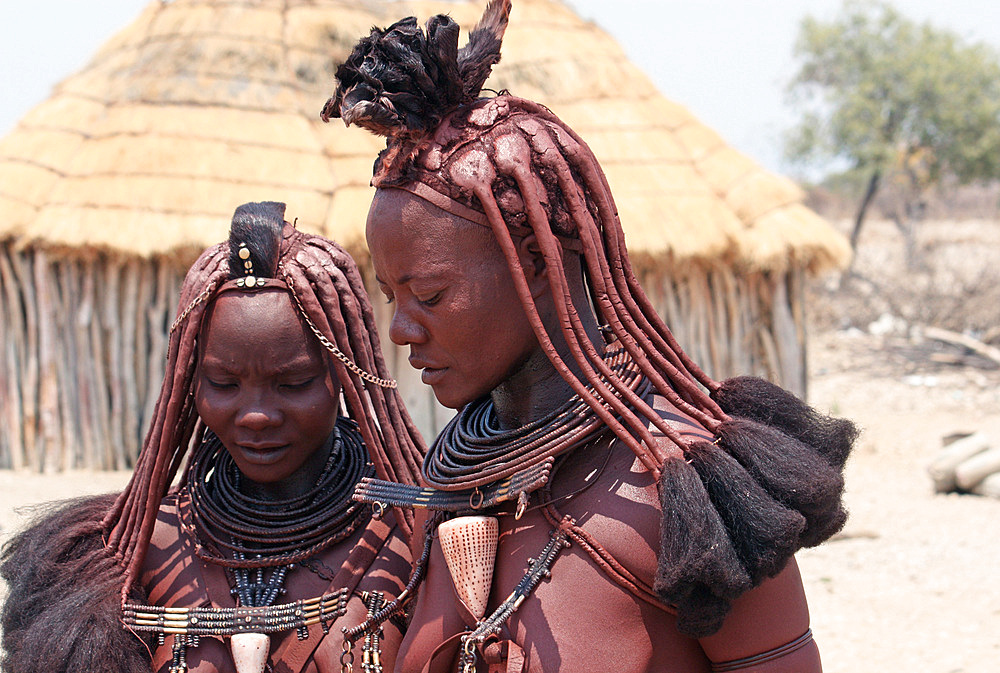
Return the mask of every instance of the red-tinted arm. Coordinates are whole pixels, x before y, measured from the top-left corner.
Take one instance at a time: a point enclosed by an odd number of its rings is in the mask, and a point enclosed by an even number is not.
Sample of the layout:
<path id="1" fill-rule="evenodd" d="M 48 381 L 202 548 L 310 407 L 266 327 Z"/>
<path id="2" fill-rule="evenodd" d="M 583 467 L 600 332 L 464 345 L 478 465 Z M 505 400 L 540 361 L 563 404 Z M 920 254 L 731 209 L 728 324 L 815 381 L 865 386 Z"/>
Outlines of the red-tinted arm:
<path id="1" fill-rule="evenodd" d="M 700 640 L 702 647 L 713 664 L 712 671 L 720 673 L 731 671 L 762 673 L 821 673 L 822 669 L 818 650 L 809 630 L 808 609 L 800 575 L 793 558 L 783 571 L 736 600 L 722 628 L 715 634 Z"/>

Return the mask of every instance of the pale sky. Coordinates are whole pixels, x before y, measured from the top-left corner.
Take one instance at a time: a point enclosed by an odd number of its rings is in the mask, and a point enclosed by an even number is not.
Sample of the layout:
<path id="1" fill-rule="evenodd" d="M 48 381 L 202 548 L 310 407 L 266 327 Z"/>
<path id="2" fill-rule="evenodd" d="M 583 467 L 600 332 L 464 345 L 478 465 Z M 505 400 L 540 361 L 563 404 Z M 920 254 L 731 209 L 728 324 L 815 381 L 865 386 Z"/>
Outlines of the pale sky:
<path id="1" fill-rule="evenodd" d="M 808 14 L 827 19 L 836 15 L 841 0 L 567 0 L 585 18 L 591 19 L 618 39 L 632 60 L 650 76 L 665 96 L 685 106 L 737 148 L 773 171 L 787 172 L 780 153 L 781 133 L 795 122 L 794 114 L 784 103 L 784 87 L 796 69 L 791 52 L 801 19 Z M 140 0 L 1 0 L 0 15 L 0 134 L 6 134 L 29 109 L 46 98 L 54 85 L 85 65 L 101 43 L 131 23 L 147 2 Z M 894 5 L 909 18 L 952 30 L 968 40 L 985 42 L 1000 50 L 1000 3 L 996 0 L 895 0 Z M 517 22 L 517 0 L 512 20 Z"/>

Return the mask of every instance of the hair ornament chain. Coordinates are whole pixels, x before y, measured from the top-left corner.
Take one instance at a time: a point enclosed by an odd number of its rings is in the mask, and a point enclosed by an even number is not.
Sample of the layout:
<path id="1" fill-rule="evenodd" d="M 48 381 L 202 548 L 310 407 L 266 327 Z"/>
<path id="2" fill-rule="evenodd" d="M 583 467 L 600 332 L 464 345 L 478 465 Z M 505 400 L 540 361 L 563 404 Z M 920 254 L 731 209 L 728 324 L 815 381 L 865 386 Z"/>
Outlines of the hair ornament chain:
<path id="1" fill-rule="evenodd" d="M 386 389 L 397 389 L 397 384 L 396 380 L 380 378 L 364 370 L 355 363 L 321 332 L 311 320 L 294 289 L 294 284 L 289 274 L 283 272 L 288 289 L 307 325 L 326 349 L 352 372 L 364 380 Z"/>
<path id="2" fill-rule="evenodd" d="M 217 286 L 217 282 L 212 282 L 193 300 L 175 320 L 171 326 L 168 335 L 173 333 L 187 317 L 193 309 L 206 300 L 215 290 Z"/>

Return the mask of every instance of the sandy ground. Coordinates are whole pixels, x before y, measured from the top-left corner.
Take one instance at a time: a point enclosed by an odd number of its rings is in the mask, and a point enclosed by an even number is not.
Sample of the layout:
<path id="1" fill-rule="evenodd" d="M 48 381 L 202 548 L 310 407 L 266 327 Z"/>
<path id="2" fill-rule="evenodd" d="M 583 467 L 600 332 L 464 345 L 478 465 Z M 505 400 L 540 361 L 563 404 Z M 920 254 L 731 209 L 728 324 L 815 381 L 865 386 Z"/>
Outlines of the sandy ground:
<path id="1" fill-rule="evenodd" d="M 809 313 L 825 328 L 812 330 L 809 353 L 810 401 L 821 409 L 853 419 L 864 430 L 846 470 L 846 500 L 852 515 L 842 534 L 827 544 L 799 555 L 809 597 L 814 631 L 824 655 L 825 670 L 831 673 L 867 671 L 963 673 L 1000 671 L 1000 501 L 970 495 L 934 494 L 926 468 L 941 450 L 943 437 L 953 433 L 980 431 L 1000 446 L 1000 372 L 996 365 L 915 336 L 920 324 L 933 324 L 986 338 L 997 333 L 1000 284 L 996 262 L 1000 253 L 1000 221 L 995 220 L 926 222 L 919 228 L 920 268 L 905 267 L 900 233 L 888 222 L 870 222 L 861 238 L 854 268 L 864 281 L 845 283 L 839 292 L 816 284 Z M 956 354 L 965 365 L 946 364 Z"/>
<path id="2" fill-rule="evenodd" d="M 798 554 L 807 589 L 815 635 L 820 644 L 826 672 L 833 673 L 872 671 L 947 673 L 1000 672 L 1000 501 L 969 495 L 935 495 L 925 468 L 940 450 L 944 434 L 980 430 L 1000 444 L 1000 372 L 961 368 L 929 373 L 901 374 L 893 364 L 881 339 L 866 335 L 842 333 L 817 336 L 813 341 L 811 400 L 818 407 L 854 419 L 864 430 L 848 466 L 846 499 L 851 516 L 843 532 L 828 544 Z"/>
<path id="3" fill-rule="evenodd" d="M 800 552 L 799 560 L 809 596 L 813 626 L 827 673 L 889 672 L 966 673 L 1000 671 L 1000 501 L 965 495 L 934 495 L 925 467 L 940 449 L 942 436 L 952 432 L 981 430 L 1000 442 L 1000 372 L 969 368 L 934 369 L 932 373 L 901 373 L 901 362 L 881 338 L 857 332 L 814 334 L 811 353 L 811 401 L 822 409 L 852 418 L 863 427 L 863 434 L 847 468 L 847 502 L 852 515 L 842 534 L 821 547 Z M 5 535 L 24 520 L 25 504 L 121 488 L 129 475 L 122 473 L 83 473 L 40 475 L 0 471 L 0 525 Z"/>

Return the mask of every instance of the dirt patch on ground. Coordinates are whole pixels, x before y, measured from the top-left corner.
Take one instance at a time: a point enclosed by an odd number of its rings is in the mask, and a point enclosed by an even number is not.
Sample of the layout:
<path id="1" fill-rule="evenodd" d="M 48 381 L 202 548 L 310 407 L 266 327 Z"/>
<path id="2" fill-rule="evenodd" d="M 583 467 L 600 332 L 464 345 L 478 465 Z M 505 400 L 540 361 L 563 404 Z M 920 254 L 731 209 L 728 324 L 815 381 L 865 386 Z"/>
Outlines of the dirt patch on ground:
<path id="1" fill-rule="evenodd" d="M 994 363 L 954 346 L 921 337 L 923 325 L 934 325 L 996 343 L 1000 335 L 1000 221 L 984 220 L 964 222 L 930 222 L 919 231 L 919 267 L 906 267 L 900 233 L 888 222 L 869 222 L 860 242 L 854 277 L 839 283 L 833 277 L 812 287 L 810 312 L 814 322 L 809 351 L 810 401 L 818 407 L 854 419 L 864 431 L 847 468 L 847 503 L 852 515 L 843 532 L 831 543 L 799 554 L 807 587 L 814 628 L 828 673 L 871 671 L 974 672 L 996 670 L 1000 655 L 1000 527 L 1000 501 L 970 495 L 934 494 L 926 469 L 950 433 L 981 431 L 1000 446 L 1000 368 Z"/>
<path id="2" fill-rule="evenodd" d="M 1000 657 L 1000 538 L 997 534 L 1000 501 L 969 495 L 935 495 L 925 468 L 941 449 L 943 435 L 980 430 L 1000 444 L 1000 372 L 968 367 L 927 366 L 887 354 L 883 338 L 855 332 L 815 334 L 811 346 L 811 401 L 818 407 L 853 419 L 864 431 L 846 469 L 846 499 L 851 516 L 843 532 L 826 545 L 799 553 L 800 564 L 807 587 L 814 632 L 822 650 L 826 673 L 856 673 L 860 671 L 915 671 L 939 673 L 967 673 L 995 670 Z"/>

